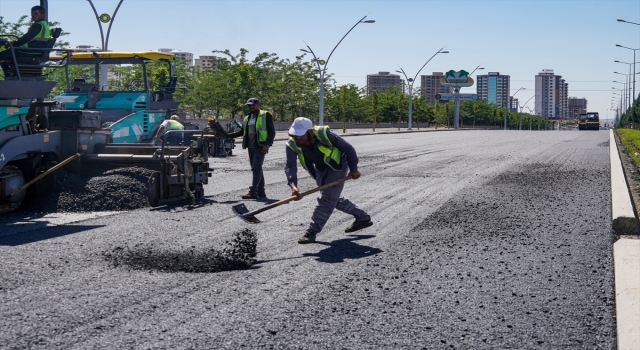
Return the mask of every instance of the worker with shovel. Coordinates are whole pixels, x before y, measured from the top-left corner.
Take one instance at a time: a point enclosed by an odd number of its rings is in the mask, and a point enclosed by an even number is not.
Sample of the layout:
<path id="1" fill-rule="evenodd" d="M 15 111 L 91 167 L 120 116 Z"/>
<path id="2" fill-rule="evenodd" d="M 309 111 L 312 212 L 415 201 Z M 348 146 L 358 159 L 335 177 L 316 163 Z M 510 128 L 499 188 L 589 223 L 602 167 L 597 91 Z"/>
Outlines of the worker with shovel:
<path id="1" fill-rule="evenodd" d="M 302 117 L 295 119 L 289 131 L 290 138 L 286 145 L 286 158 L 285 173 L 293 196 L 302 197 L 297 186 L 297 159 L 316 181 L 319 187 L 347 176 L 357 180 L 361 175 L 357 168 L 358 158 L 355 150 L 352 145 L 336 134 L 330 131 L 328 126 L 314 126 L 311 120 Z M 298 243 L 303 244 L 315 242 L 316 236 L 322 229 L 335 209 L 354 216 L 356 220 L 344 232 L 353 232 L 368 227 L 373 224 L 369 215 L 347 199 L 341 196 L 344 181 L 334 186 L 322 190 L 312 217 L 310 225 L 304 235 L 298 239 Z"/>

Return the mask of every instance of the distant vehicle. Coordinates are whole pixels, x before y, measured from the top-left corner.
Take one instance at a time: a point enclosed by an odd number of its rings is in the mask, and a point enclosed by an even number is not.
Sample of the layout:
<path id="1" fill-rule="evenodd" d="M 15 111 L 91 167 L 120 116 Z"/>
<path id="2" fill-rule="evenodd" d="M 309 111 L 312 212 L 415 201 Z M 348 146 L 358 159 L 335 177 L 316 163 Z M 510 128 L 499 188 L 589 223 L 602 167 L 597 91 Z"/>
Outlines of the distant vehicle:
<path id="1" fill-rule="evenodd" d="M 599 115 L 597 112 L 586 112 L 588 113 L 580 114 L 580 119 L 578 125 L 578 129 L 581 130 L 599 130 L 600 128 Z"/>

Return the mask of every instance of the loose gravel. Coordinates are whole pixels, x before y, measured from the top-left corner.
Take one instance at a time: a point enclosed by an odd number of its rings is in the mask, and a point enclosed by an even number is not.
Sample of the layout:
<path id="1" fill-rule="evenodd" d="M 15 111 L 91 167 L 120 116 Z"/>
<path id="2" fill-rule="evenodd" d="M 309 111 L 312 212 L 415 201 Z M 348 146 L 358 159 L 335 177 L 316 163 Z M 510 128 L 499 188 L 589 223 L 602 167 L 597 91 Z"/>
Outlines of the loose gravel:
<path id="1" fill-rule="evenodd" d="M 36 199 L 30 198 L 23 206 L 22 210 L 40 212 L 76 212 L 99 211 L 116 211 L 131 210 L 150 206 L 147 196 L 149 178 L 153 172 L 152 170 L 136 167 L 109 170 L 98 176 L 86 177 L 73 173 L 60 170 L 56 175 L 53 189 L 44 195 Z"/>
<path id="2" fill-rule="evenodd" d="M 257 234 L 249 229 L 245 229 L 234 233 L 234 238 L 232 242 L 227 241 L 227 247 L 222 250 L 211 248 L 204 250 L 200 250 L 193 248 L 189 250 L 175 250 L 150 247 L 138 247 L 130 248 L 116 247 L 110 252 L 104 253 L 105 259 L 115 267 L 128 267 L 135 270 L 152 270 L 166 272 L 210 273 L 249 268 L 256 260 Z"/>

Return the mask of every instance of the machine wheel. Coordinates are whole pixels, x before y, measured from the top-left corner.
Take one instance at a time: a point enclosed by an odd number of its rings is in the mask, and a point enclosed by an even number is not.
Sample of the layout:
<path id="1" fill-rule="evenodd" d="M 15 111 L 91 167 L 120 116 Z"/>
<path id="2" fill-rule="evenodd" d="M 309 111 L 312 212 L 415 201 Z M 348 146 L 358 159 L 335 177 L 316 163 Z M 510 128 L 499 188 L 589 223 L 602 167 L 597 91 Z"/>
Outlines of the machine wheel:
<path id="1" fill-rule="evenodd" d="M 11 212 L 17 209 L 22 203 L 26 195 L 27 190 L 24 190 L 12 198 L 4 200 L 0 199 L 0 214 Z M 24 177 L 23 173 L 17 167 L 13 166 L 6 166 L 0 170 L 0 176 L 8 175 L 12 175 L 15 177 L 19 177 L 19 181 L 14 181 L 11 186 L 7 189 L 7 195 L 14 190 L 19 188 L 26 183 Z"/>

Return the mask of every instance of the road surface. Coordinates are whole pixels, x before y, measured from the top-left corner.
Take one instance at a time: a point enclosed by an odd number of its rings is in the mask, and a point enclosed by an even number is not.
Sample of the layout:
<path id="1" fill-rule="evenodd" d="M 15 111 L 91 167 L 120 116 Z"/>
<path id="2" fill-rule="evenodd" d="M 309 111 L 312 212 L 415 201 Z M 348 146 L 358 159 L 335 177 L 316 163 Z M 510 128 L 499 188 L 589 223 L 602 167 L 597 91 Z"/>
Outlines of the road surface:
<path id="1" fill-rule="evenodd" d="M 118 213 L 57 214 L 43 218 L 12 216 L 0 233 L 0 348 L 70 349 L 93 348 L 295 348 L 318 349 L 341 348 L 470 348 L 474 349 L 571 348 L 615 348 L 616 340 L 612 245 L 617 236 L 611 231 L 611 190 L 607 131 L 447 131 L 347 137 L 359 153 L 362 179 L 346 182 L 344 195 L 371 214 L 375 225 L 350 236 L 343 232 L 353 219 L 340 212 L 334 214 L 314 245 L 297 245 L 297 240 L 307 227 L 316 199 L 307 198 L 258 214 L 263 223 L 250 226 L 232 215 L 231 205 L 244 202 L 251 211 L 265 203 L 239 200 L 251 181 L 246 152 L 237 148 L 234 157 L 213 159 L 214 174 L 206 188 L 207 200 L 200 206 L 175 206 Z M 252 230 L 257 236 L 257 261 L 248 269 L 216 272 L 206 266 L 207 257 L 224 255 L 242 230 Z M 284 177 L 284 141 L 277 141 L 266 158 L 265 171 L 268 198 L 279 199 L 291 196 Z M 314 188 L 307 174 L 299 167 L 301 191 Z"/>

